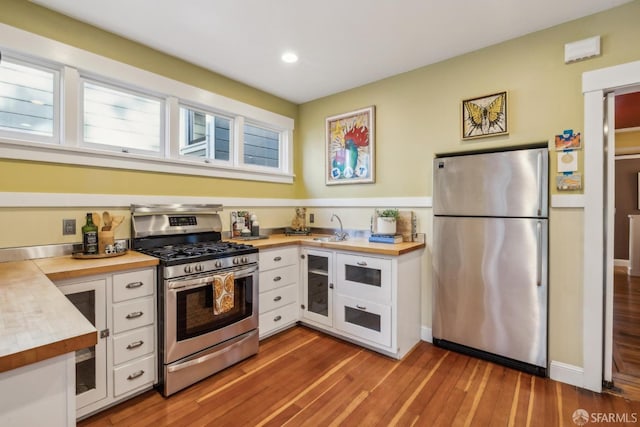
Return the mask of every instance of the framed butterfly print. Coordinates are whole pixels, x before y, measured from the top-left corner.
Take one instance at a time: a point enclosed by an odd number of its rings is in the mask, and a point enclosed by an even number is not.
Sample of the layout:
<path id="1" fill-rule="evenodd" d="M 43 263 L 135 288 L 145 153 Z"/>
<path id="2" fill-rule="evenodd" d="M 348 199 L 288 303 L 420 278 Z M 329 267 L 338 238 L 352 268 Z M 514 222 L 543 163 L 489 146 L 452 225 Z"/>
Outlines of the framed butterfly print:
<path id="1" fill-rule="evenodd" d="M 490 95 L 464 100 L 462 102 L 462 140 L 508 134 L 507 107 L 507 92 L 505 91 Z"/>
<path id="2" fill-rule="evenodd" d="M 373 183 L 375 179 L 375 122 L 374 118 L 375 112 L 374 106 L 364 108 L 326 118 L 326 151 L 325 156 L 326 185 L 342 184 Z"/>

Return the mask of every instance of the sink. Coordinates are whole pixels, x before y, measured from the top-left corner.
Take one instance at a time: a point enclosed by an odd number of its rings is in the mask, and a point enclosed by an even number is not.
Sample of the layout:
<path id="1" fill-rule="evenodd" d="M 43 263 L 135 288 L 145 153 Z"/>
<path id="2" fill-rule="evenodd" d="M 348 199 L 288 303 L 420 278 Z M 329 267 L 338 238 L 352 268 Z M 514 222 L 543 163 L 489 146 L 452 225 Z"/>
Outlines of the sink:
<path id="1" fill-rule="evenodd" d="M 314 241 L 327 242 L 333 242 L 337 241 L 337 238 L 334 236 L 325 236 L 323 237 L 314 237 L 313 239 Z"/>

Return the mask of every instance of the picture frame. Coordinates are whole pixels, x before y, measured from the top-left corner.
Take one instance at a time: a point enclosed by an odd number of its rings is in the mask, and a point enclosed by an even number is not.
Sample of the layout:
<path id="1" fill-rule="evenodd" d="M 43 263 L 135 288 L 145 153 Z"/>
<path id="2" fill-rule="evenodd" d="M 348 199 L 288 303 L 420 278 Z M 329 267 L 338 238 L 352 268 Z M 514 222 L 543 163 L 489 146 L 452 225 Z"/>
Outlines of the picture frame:
<path id="1" fill-rule="evenodd" d="M 462 113 L 462 139 L 465 140 L 508 134 L 508 100 L 507 91 L 503 91 L 487 95 L 463 100 L 461 105 Z"/>
<path id="2" fill-rule="evenodd" d="M 332 116 L 326 118 L 325 129 L 325 173 L 326 185 L 371 183 L 375 182 L 375 105 L 364 108 Z"/>

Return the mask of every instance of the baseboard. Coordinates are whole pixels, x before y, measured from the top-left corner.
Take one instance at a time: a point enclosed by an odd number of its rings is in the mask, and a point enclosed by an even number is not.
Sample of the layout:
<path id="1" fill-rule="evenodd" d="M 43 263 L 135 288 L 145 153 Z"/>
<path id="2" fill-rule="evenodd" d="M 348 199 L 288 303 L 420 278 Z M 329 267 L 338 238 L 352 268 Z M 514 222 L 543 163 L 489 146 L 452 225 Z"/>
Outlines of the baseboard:
<path id="1" fill-rule="evenodd" d="M 433 342 L 432 329 L 432 328 L 424 326 L 422 326 L 421 329 L 421 340 L 424 341 L 431 343 Z"/>
<path id="2" fill-rule="evenodd" d="M 582 367 L 575 366 L 560 362 L 552 361 L 550 365 L 549 376 L 553 380 L 568 384 L 579 387 L 584 387 L 584 372 Z"/>
<path id="3" fill-rule="evenodd" d="M 629 268 L 629 260 L 625 259 L 614 259 L 614 267 L 622 267 Z"/>

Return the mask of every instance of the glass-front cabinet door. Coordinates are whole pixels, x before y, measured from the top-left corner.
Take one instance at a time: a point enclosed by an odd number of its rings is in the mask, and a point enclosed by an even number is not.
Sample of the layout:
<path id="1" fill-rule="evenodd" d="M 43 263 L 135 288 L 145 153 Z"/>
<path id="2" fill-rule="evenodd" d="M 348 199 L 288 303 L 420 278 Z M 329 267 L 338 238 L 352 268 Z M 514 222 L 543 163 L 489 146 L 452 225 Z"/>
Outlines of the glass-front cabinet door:
<path id="1" fill-rule="evenodd" d="M 303 300 L 301 305 L 304 318 L 313 321 L 329 326 L 333 326 L 333 290 L 334 286 L 333 279 L 332 252 L 309 249 L 303 249 L 302 254 L 303 261 L 302 266 L 303 284 Z"/>
<path id="2" fill-rule="evenodd" d="M 345 295 L 337 294 L 336 299 L 336 328 L 362 339 L 368 340 L 389 347 L 391 344 L 391 306 L 364 300 Z"/>
<path id="3" fill-rule="evenodd" d="M 107 397 L 106 364 L 106 338 L 99 338 L 96 346 L 76 351 L 76 408 L 80 408 Z M 105 301 L 106 297 L 106 279 L 58 285 L 58 287 L 74 305 L 92 324 L 99 331 L 106 329 Z"/>
<path id="4" fill-rule="evenodd" d="M 391 303 L 391 260 L 380 258 L 350 254 L 337 253 L 337 288 L 338 293 L 387 304 Z"/>

